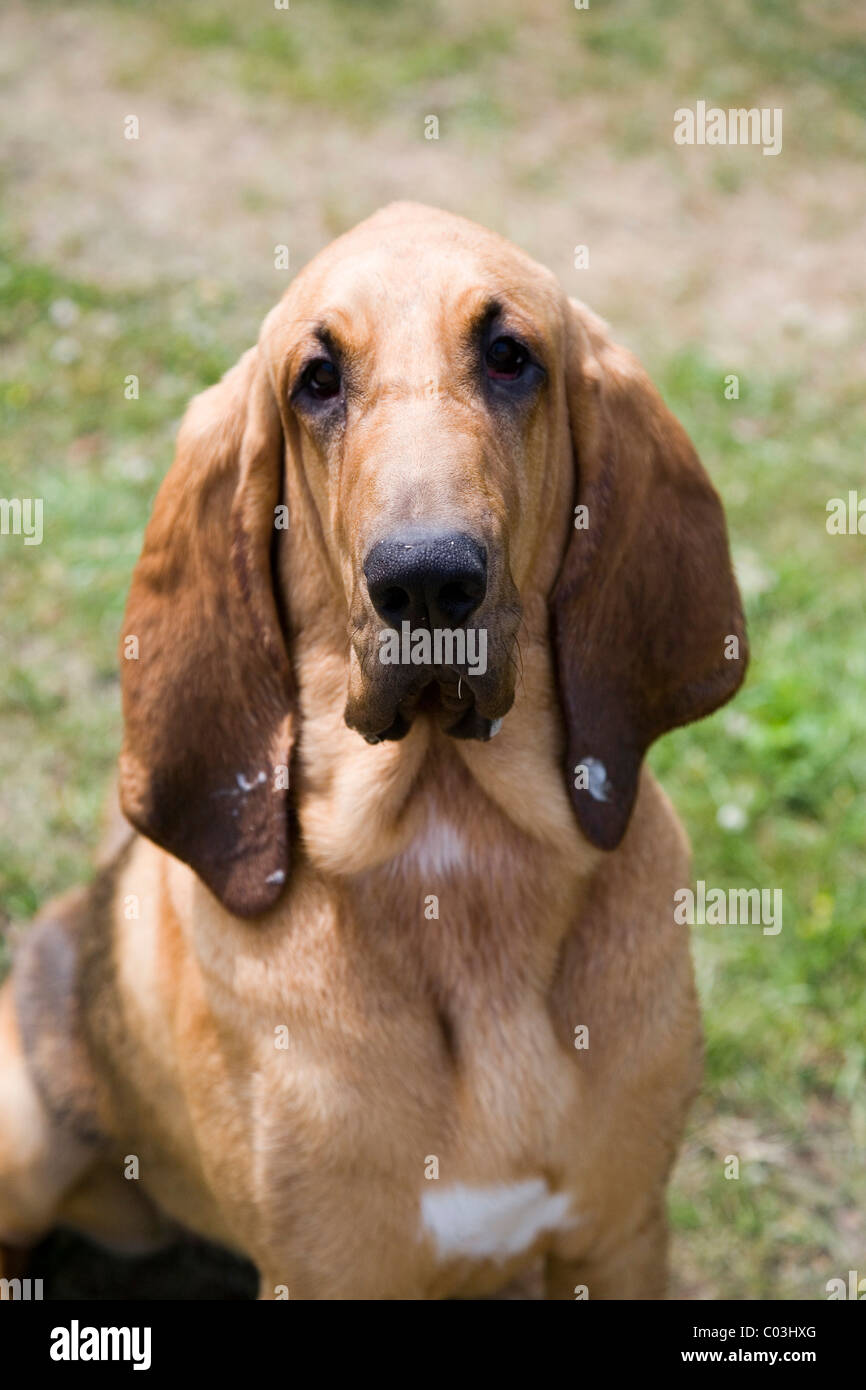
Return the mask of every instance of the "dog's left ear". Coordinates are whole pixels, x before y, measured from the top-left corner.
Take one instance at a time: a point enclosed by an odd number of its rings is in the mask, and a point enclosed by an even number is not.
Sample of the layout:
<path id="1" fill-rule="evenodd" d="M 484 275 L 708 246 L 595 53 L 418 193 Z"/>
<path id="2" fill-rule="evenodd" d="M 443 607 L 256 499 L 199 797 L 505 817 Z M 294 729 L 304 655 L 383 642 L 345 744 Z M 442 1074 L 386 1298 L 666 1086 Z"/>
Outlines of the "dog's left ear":
<path id="1" fill-rule="evenodd" d="M 732 696 L 744 678 L 748 655 L 740 598 L 733 575 L 722 505 L 690 442 L 633 356 L 610 341 L 603 323 L 581 304 L 568 302 L 566 386 L 576 477 L 575 520 L 552 599 L 553 637 L 561 699 L 567 728 L 569 793 L 581 828 L 592 843 L 609 851 L 617 846 L 625 833 L 636 796 L 641 764 L 649 745 L 663 733 L 709 714 Z"/>
<path id="2" fill-rule="evenodd" d="M 132 581 L 120 646 L 125 732 L 120 764 L 120 795 L 124 813 L 139 830 L 192 868 L 231 912 L 250 917 L 272 906 L 283 890 L 289 868 L 288 769 L 295 732 L 295 689 L 274 581 L 275 546 L 287 543 L 275 510 L 283 501 L 284 437 L 278 407 L 262 349 L 250 350 L 223 379 L 192 402 L 180 430 L 175 460 L 160 489 Z"/>

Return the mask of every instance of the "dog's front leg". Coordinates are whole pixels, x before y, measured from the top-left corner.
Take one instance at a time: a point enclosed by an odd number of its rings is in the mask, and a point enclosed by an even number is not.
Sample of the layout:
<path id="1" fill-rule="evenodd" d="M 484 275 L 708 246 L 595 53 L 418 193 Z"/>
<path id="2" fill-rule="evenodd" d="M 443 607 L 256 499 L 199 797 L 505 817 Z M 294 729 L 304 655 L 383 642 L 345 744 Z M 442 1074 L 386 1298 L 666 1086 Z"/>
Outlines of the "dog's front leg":
<path id="1" fill-rule="evenodd" d="M 605 1252 L 591 1252 L 575 1259 L 557 1255 L 548 1258 L 545 1274 L 545 1297 L 549 1300 L 639 1300 L 662 1299 L 666 1296 L 668 1231 L 665 1212 L 655 1206 L 635 1229 L 607 1242 Z"/>

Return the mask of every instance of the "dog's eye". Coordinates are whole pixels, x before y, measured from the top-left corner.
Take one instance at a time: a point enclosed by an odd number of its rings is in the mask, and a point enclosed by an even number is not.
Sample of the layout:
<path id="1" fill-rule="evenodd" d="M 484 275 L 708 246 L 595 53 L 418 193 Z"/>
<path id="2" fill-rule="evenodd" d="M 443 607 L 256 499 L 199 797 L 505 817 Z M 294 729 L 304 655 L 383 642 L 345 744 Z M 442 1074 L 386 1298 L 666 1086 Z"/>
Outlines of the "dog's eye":
<path id="1" fill-rule="evenodd" d="M 327 359 L 321 358 L 310 362 L 304 370 L 302 378 L 302 387 L 308 390 L 313 397 L 320 400 L 329 399 L 337 395 L 340 389 L 340 374 L 335 364 Z"/>
<path id="2" fill-rule="evenodd" d="M 503 336 L 494 340 L 488 348 L 486 354 L 486 363 L 488 375 L 495 380 L 511 381 L 520 377 L 528 360 L 527 351 L 512 337 Z"/>

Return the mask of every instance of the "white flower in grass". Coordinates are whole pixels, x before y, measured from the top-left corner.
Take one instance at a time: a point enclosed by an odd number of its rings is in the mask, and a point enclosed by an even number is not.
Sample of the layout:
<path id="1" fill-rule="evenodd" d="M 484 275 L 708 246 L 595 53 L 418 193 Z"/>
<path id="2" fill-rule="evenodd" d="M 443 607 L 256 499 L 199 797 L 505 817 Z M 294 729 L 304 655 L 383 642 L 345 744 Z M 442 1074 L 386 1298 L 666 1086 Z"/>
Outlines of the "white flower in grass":
<path id="1" fill-rule="evenodd" d="M 716 817 L 717 823 L 722 829 L 732 832 L 737 832 L 743 830 L 747 823 L 747 817 L 743 808 L 733 803 L 726 803 L 719 807 Z"/>
<path id="2" fill-rule="evenodd" d="M 67 365 L 77 361 L 81 355 L 81 349 L 77 340 L 69 336 L 64 336 L 57 339 L 53 345 L 50 354 L 52 359 L 62 364 Z"/>
<path id="3" fill-rule="evenodd" d="M 61 328 L 69 328 L 78 320 L 80 311 L 77 305 L 70 298 L 60 298 L 51 303 L 49 311 L 52 321 Z"/>

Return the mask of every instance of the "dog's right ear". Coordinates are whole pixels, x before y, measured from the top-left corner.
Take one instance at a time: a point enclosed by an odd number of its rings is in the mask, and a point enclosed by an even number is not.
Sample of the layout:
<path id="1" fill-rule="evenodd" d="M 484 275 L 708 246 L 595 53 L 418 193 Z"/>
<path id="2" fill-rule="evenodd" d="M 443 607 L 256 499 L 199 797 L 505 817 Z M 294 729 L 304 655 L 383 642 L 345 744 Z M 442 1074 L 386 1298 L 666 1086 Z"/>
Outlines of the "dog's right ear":
<path id="1" fill-rule="evenodd" d="M 216 385 L 193 400 L 180 429 L 175 460 L 160 489 L 132 581 L 120 647 L 125 734 L 120 764 L 120 794 L 124 813 L 141 832 L 192 867 L 228 910 L 245 917 L 261 913 L 278 899 L 288 873 L 288 770 L 295 733 L 295 691 L 273 583 L 276 549 L 287 533 L 276 526 L 276 509 L 283 501 L 284 440 L 279 412 L 263 354 L 254 348 Z"/>

